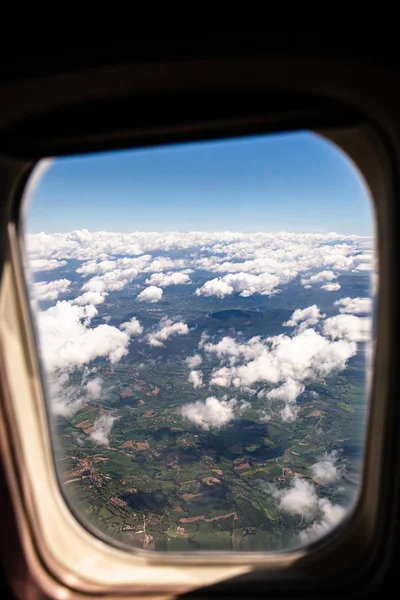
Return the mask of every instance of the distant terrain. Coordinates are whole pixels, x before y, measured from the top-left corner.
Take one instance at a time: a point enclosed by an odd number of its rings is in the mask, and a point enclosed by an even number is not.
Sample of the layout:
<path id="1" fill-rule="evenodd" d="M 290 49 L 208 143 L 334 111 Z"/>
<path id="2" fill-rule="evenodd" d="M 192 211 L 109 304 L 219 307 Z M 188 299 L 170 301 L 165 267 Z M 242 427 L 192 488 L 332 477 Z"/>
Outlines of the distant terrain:
<path id="1" fill-rule="evenodd" d="M 158 234 L 95 234 L 85 230 L 68 234 L 31 234 L 27 271 L 45 373 L 56 467 L 63 493 L 72 510 L 87 527 L 125 546 L 161 551 L 234 550 L 241 551 L 284 550 L 316 539 L 334 526 L 355 504 L 360 487 L 368 401 L 369 362 L 371 355 L 375 273 L 371 238 L 330 234 Z"/>

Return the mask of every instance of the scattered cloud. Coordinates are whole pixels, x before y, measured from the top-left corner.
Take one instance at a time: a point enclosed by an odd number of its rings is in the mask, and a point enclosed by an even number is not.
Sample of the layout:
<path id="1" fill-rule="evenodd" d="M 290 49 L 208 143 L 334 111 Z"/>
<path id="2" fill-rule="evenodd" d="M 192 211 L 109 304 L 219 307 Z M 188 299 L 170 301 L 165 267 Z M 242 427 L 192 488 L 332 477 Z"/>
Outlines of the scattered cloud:
<path id="1" fill-rule="evenodd" d="M 151 333 L 147 334 L 147 340 L 149 345 L 157 347 L 162 347 L 164 342 L 172 336 L 179 335 L 186 335 L 189 331 L 187 324 L 181 321 L 175 323 L 169 319 L 163 319 L 161 322 L 161 327 L 158 331 Z"/>
<path id="2" fill-rule="evenodd" d="M 357 314 L 361 314 L 370 313 L 372 310 L 372 298 L 365 297 L 365 298 L 358 297 L 354 298 L 347 297 L 337 300 L 334 304 L 335 306 L 339 306 L 339 313 Z"/>
<path id="3" fill-rule="evenodd" d="M 223 367 L 213 372 L 211 383 L 224 386 L 233 385 L 237 387 L 250 386 L 257 382 L 267 382 L 273 384 L 290 380 L 301 381 L 325 376 L 337 370 L 343 370 L 348 359 L 356 353 L 356 344 L 349 341 L 341 340 L 334 342 L 330 341 L 311 328 L 293 337 L 282 335 L 267 338 L 262 340 L 258 337 L 252 339 L 246 344 L 237 343 L 233 338 L 222 338 L 223 345 L 205 344 L 205 350 L 219 352 L 222 356 L 222 348 L 227 357 L 236 362 L 238 357 L 242 357 L 242 364 L 234 364 L 227 367 Z M 218 383 L 215 378 L 221 378 Z"/>
<path id="4" fill-rule="evenodd" d="M 150 278 L 146 279 L 145 283 L 149 285 L 164 287 L 172 285 L 187 284 L 191 283 L 189 275 L 185 273 L 181 272 L 165 273 L 165 274 L 161 272 L 157 273 L 153 273 Z"/>
<path id="5" fill-rule="evenodd" d="M 293 313 L 291 317 L 287 322 L 283 323 L 283 326 L 288 327 L 295 327 L 302 323 L 301 326 L 303 330 L 313 325 L 317 324 L 320 319 L 325 317 L 327 315 L 321 315 L 319 308 L 315 304 L 304 309 L 296 309 Z"/>
<path id="6" fill-rule="evenodd" d="M 199 288 L 197 288 L 195 292 L 197 296 L 215 296 L 222 299 L 222 298 L 233 293 L 233 287 L 229 285 L 225 282 L 219 278 L 215 278 L 206 282 L 204 285 Z"/>
<path id="7" fill-rule="evenodd" d="M 204 402 L 198 401 L 185 405 L 181 409 L 181 415 L 198 426 L 207 431 L 213 428 L 218 429 L 224 426 L 237 417 L 246 408 L 247 403 L 239 402 L 235 399 L 228 400 L 224 399 L 220 400 L 212 396 L 207 398 Z"/>
<path id="8" fill-rule="evenodd" d="M 108 446 L 109 444 L 109 438 L 110 434 L 113 424 L 119 417 L 113 416 L 110 414 L 103 414 L 95 421 L 93 426 L 93 430 L 90 435 L 91 439 L 98 444 Z"/>
<path id="9" fill-rule="evenodd" d="M 51 300 L 57 300 L 61 294 L 66 294 L 69 290 L 71 284 L 71 280 L 65 279 L 60 279 L 49 282 L 35 282 L 33 285 L 33 295 L 34 299 L 38 301 Z"/>
<path id="10" fill-rule="evenodd" d="M 146 288 L 138 295 L 136 299 L 141 302 L 155 303 L 161 300 L 164 291 L 160 288 L 155 286 L 151 286 Z"/>
<path id="11" fill-rule="evenodd" d="M 279 489 L 272 485 L 267 489 L 278 502 L 278 508 L 282 511 L 292 515 L 302 515 L 308 519 L 313 517 L 316 513 L 318 506 L 318 497 L 314 485 L 305 479 L 294 477 L 291 481 L 290 488 Z"/>
<path id="12" fill-rule="evenodd" d="M 357 341 L 367 341 L 371 340 L 372 330 L 372 319 L 369 317 L 358 317 L 354 315 L 342 314 L 326 319 L 323 326 L 323 331 L 325 335 L 334 339 L 342 339 L 354 342 Z"/>
<path id="13" fill-rule="evenodd" d="M 301 282 L 303 286 L 311 286 L 318 283 L 328 282 L 333 280 L 337 278 L 334 272 L 329 270 L 325 270 L 306 278 L 301 278 Z"/>
<path id="14" fill-rule="evenodd" d="M 135 298 L 140 302 L 156 303 L 161 300 L 165 286 L 191 283 L 190 274 L 200 270 L 203 283 L 196 290 L 196 295 L 223 298 L 237 293 L 244 299 L 255 294 L 268 295 L 278 293 L 282 287 L 299 276 L 304 287 L 318 285 L 327 290 L 338 289 L 337 277 L 340 272 L 373 269 L 375 258 L 372 238 L 331 234 L 252 233 L 214 232 L 165 233 L 143 232 L 121 233 L 76 231 L 65 234 L 28 234 L 27 244 L 31 268 L 43 271 L 64 267 L 68 261 L 80 261 L 76 271 L 83 281 L 79 296 L 68 302 L 59 302 L 48 311 L 39 312 L 38 318 L 41 335 L 41 350 L 48 373 L 69 373 L 100 357 L 116 362 L 126 354 L 131 336 L 143 335 L 143 327 L 135 318 L 116 327 L 105 324 L 94 327 L 91 321 L 97 314 L 104 320 L 102 303 L 109 301 L 109 294 L 123 289 L 137 278 L 148 285 Z M 322 321 L 324 317 L 317 305 L 296 309 L 284 326 L 295 328 L 292 334 L 264 338 L 257 336 L 246 342 L 227 336 L 215 342 L 203 331 L 197 354 L 187 359 L 191 383 L 199 386 L 207 376 L 197 369 L 202 361 L 201 354 L 212 354 L 220 360 L 207 383 L 213 386 L 238 388 L 249 393 L 258 393 L 262 384 L 266 403 L 277 403 L 283 420 L 294 420 L 297 412 L 296 399 L 308 382 L 344 369 L 349 358 L 356 353 L 358 341 L 370 340 L 370 321 L 342 321 L 343 317 L 357 318 L 371 302 L 366 298 L 343 298 L 336 303 L 341 314 Z M 186 322 L 162 320 L 155 330 L 148 332 L 144 339 L 150 346 L 161 347 L 172 335 L 185 335 L 189 331 Z M 35 285 L 39 297 L 57 300 L 60 294 L 70 290 L 69 280 L 58 280 Z M 207 282 L 203 276 L 206 271 L 213 274 Z M 185 251 L 184 259 L 176 257 L 180 251 Z M 73 405 L 73 393 L 65 405 Z M 75 392 L 77 403 L 82 394 Z"/>
<path id="15" fill-rule="evenodd" d="M 133 336 L 138 336 L 142 334 L 143 332 L 143 327 L 140 323 L 136 317 L 132 317 L 130 320 L 121 324 L 120 329 L 124 330 L 128 335 Z"/>
<path id="16" fill-rule="evenodd" d="M 42 271 L 48 271 L 56 269 L 66 265 L 68 263 L 64 260 L 50 259 L 31 259 L 29 262 L 29 266 L 32 270 L 37 272 Z"/>
<path id="17" fill-rule="evenodd" d="M 58 370 L 70 370 L 76 367 L 81 367 L 99 357 L 107 357 L 111 363 L 117 363 L 127 352 L 129 338 L 127 334 L 114 327 L 104 324 L 92 328 L 88 326 L 91 320 L 97 313 L 95 306 L 77 306 L 65 301 L 58 301 L 56 305 L 45 311 L 39 311 L 37 317 L 41 340 L 40 348 L 46 369 L 51 372 Z"/>
<path id="18" fill-rule="evenodd" d="M 194 369 L 202 364 L 203 360 L 201 356 L 202 355 L 196 354 L 194 355 L 186 358 L 185 360 L 187 364 L 190 369 Z"/>
<path id="19" fill-rule="evenodd" d="M 334 528 L 344 517 L 346 513 L 346 509 L 343 506 L 332 504 L 328 499 L 324 498 L 319 500 L 318 505 L 319 511 L 319 515 L 312 525 L 300 533 L 299 537 L 301 544 L 307 544 L 321 538 Z"/>
<path id="20" fill-rule="evenodd" d="M 71 303 L 76 304 L 83 306 L 88 305 L 97 305 L 103 303 L 108 293 L 103 292 L 103 293 L 91 291 L 83 294 L 75 298 Z"/>
<path id="21" fill-rule="evenodd" d="M 339 505 L 335 505 L 325 498 L 319 498 L 315 487 L 312 483 L 294 476 L 288 488 L 279 489 L 273 485 L 266 485 L 264 490 L 276 499 L 278 509 L 285 513 L 292 515 L 298 515 L 307 522 L 314 521 L 307 528 L 300 533 L 299 539 L 302 544 L 307 544 L 321 537 L 330 531 L 342 520 L 346 513 L 345 508 Z"/>
<path id="22" fill-rule="evenodd" d="M 92 400 L 97 400 L 100 398 L 102 389 L 102 382 L 101 378 L 97 377 L 92 380 L 88 382 L 87 383 L 85 387 L 89 398 Z"/>
<path id="23" fill-rule="evenodd" d="M 192 370 L 189 374 L 188 379 L 189 383 L 192 383 L 195 389 L 202 386 L 203 382 L 203 375 L 201 371 L 197 370 Z"/>
<path id="24" fill-rule="evenodd" d="M 295 405 L 297 398 L 305 391 L 305 385 L 297 381 L 289 379 L 279 387 L 273 389 L 266 394 L 267 399 L 272 400 L 279 400 L 285 403 L 284 407 L 280 412 L 282 420 L 286 422 L 293 421 L 297 418 L 298 407 Z"/>
<path id="25" fill-rule="evenodd" d="M 328 283 L 326 284 L 321 286 L 321 289 L 328 291 L 338 291 L 340 288 L 341 290 L 341 285 L 338 283 Z"/>
<path id="26" fill-rule="evenodd" d="M 313 465 L 312 465 L 311 469 L 314 478 L 320 481 L 325 484 L 330 484 L 339 480 L 343 474 L 343 465 L 338 464 L 339 460 L 338 453 L 334 451 L 329 453 L 325 452 L 319 461 Z"/>

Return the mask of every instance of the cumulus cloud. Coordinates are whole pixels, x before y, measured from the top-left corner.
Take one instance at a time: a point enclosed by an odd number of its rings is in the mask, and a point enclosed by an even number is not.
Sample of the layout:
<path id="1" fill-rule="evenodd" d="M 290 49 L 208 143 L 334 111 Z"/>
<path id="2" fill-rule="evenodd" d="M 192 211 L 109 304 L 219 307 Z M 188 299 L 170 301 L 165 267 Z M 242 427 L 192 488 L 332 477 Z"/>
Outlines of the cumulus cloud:
<path id="1" fill-rule="evenodd" d="M 350 341 L 367 341 L 371 340 L 372 328 L 372 319 L 369 317 L 358 317 L 354 315 L 342 314 L 327 319 L 324 323 L 323 330 L 325 335 L 334 339 L 344 339 Z"/>
<path id="2" fill-rule="evenodd" d="M 91 260 L 81 265 L 77 270 L 78 273 L 85 277 L 89 275 L 94 275 L 82 287 L 82 291 L 97 293 L 103 295 L 109 292 L 122 290 L 142 272 L 151 259 L 151 255 L 143 255 L 136 258 L 125 257 L 110 261 L 107 257 L 102 260 Z"/>
<path id="3" fill-rule="evenodd" d="M 192 283 L 188 274 L 181 272 L 164 273 L 160 272 L 158 273 L 153 273 L 150 278 L 146 279 L 145 284 L 152 285 L 162 287 L 171 286 L 169 285 L 187 284 Z"/>
<path id="4" fill-rule="evenodd" d="M 96 292 L 100 294 L 121 290 L 141 273 L 153 273 L 146 281 L 158 287 L 180 283 L 189 283 L 188 273 L 196 269 L 214 272 L 222 275 L 208 281 L 195 291 L 198 296 L 214 296 L 223 298 L 236 292 L 244 298 L 256 294 L 269 295 L 278 292 L 281 287 L 300 274 L 323 270 L 301 277 L 305 288 L 317 283 L 328 284 L 327 290 L 333 289 L 328 283 L 337 277 L 334 271 L 371 270 L 374 259 L 374 250 L 371 238 L 330 234 L 257 233 L 247 234 L 228 232 L 202 232 L 176 233 L 137 232 L 127 233 L 75 231 L 65 234 L 28 234 L 27 245 L 31 263 L 35 268 L 44 269 L 48 267 L 56 268 L 70 259 L 85 261 L 76 271 L 84 277 L 92 276 L 82 287 L 82 292 Z M 190 250 L 185 258 L 172 258 L 164 253 Z M 178 268 L 186 270 L 175 273 Z M 161 252 L 163 256 L 152 256 Z"/>
<path id="5" fill-rule="evenodd" d="M 37 272 L 42 271 L 48 271 L 56 269 L 66 265 L 68 263 L 64 260 L 50 259 L 31 259 L 29 262 L 29 266 L 32 270 Z"/>
<path id="6" fill-rule="evenodd" d="M 286 402 L 295 402 L 298 396 L 304 392 L 305 386 L 297 381 L 291 380 L 290 379 L 279 387 L 272 390 L 267 393 L 266 397 L 270 399 L 275 399 L 282 400 Z"/>
<path id="7" fill-rule="evenodd" d="M 319 515 L 312 525 L 300 533 L 299 537 L 301 544 L 306 544 L 321 538 L 334 528 L 344 517 L 346 513 L 345 508 L 339 505 L 332 504 L 328 499 L 323 498 L 319 500 L 318 505 L 319 511 Z"/>
<path id="8" fill-rule="evenodd" d="M 340 288 L 341 290 L 341 285 L 338 283 L 328 283 L 326 284 L 321 286 L 321 289 L 328 291 L 338 291 Z"/>
<path id="9" fill-rule="evenodd" d="M 65 279 L 60 279 L 49 282 L 35 282 L 33 286 L 33 295 L 34 299 L 39 301 L 50 300 L 57 300 L 61 294 L 68 293 L 71 282 L 70 280 L 63 278 Z"/>
<path id="10" fill-rule="evenodd" d="M 141 325 L 134 322 L 104 329 L 107 325 L 92 327 L 91 320 L 97 313 L 96 306 L 103 304 L 110 293 L 121 290 L 141 274 L 146 273 L 148 287 L 136 296 L 139 302 L 157 302 L 162 298 L 164 286 L 190 282 L 189 273 L 197 270 L 212 273 L 212 277 L 196 290 L 197 296 L 214 296 L 222 298 L 236 293 L 245 298 L 256 294 L 271 295 L 299 275 L 304 286 L 339 286 L 335 281 L 338 272 L 371 269 L 374 253 L 371 238 L 330 234 L 251 233 L 215 232 L 164 233 L 148 232 L 117 233 L 76 230 L 66 234 L 28 234 L 27 246 L 31 268 L 44 271 L 66 265 L 68 261 L 81 261 L 76 271 L 84 280 L 79 295 L 65 306 L 59 302 L 52 312 L 44 311 L 38 317 L 43 358 L 48 371 L 70 372 L 101 356 L 116 363 L 126 352 L 131 335 L 139 335 Z M 267 385 L 264 398 L 271 402 L 283 402 L 282 418 L 291 420 L 296 414 L 296 402 L 278 397 L 282 390 L 299 389 L 308 382 L 345 368 L 348 359 L 355 354 L 360 335 L 354 333 L 354 324 L 328 320 L 320 326 L 325 337 L 312 329 L 323 317 L 316 305 L 296 310 L 286 324 L 297 328 L 292 336 L 257 337 L 244 344 L 227 337 L 213 345 L 203 331 L 199 352 L 214 353 L 221 362 L 211 375 L 210 385 L 239 388 L 252 394 L 260 384 Z M 186 324 L 167 321 L 144 337 L 151 346 L 161 346 L 172 335 L 184 335 L 188 330 Z M 354 316 L 361 309 L 358 305 L 342 303 L 338 305 L 342 316 Z M 191 372 L 201 364 L 195 354 L 186 361 Z M 42 289 L 41 295 L 52 294 L 57 301 L 55 289 Z M 185 250 L 185 259 L 175 256 Z M 276 398 L 266 396 L 270 392 L 278 394 Z"/>
<path id="11" fill-rule="evenodd" d="M 204 285 L 199 288 L 197 288 L 195 292 L 197 296 L 215 296 L 222 299 L 222 298 L 233 293 L 233 287 L 229 285 L 225 282 L 219 278 L 215 278 L 206 282 Z"/>
<path id="12" fill-rule="evenodd" d="M 118 278 L 130 279 L 129 269 L 156 273 L 181 269 L 188 267 L 228 274 L 243 273 L 291 278 L 299 274 L 318 269 L 342 271 L 373 269 L 374 251 L 371 238 L 333 234 L 255 233 L 249 234 L 226 232 L 197 232 L 179 233 L 135 232 L 129 233 L 99 232 L 91 233 L 85 229 L 64 234 L 27 234 L 27 246 L 31 260 L 63 261 L 71 259 L 87 262 L 78 270 L 84 275 L 100 275 L 118 269 L 127 273 L 119 273 Z M 190 256 L 185 260 L 172 258 L 164 255 L 153 257 L 151 253 L 191 249 Z M 272 285 L 268 281 L 266 291 Z M 243 290 L 250 290 L 248 284 Z M 323 278 L 320 282 L 331 281 Z M 122 255 L 126 258 L 114 258 Z"/>
<path id="13" fill-rule="evenodd" d="M 56 305 L 45 311 L 40 311 L 37 316 L 41 340 L 40 348 L 44 363 L 48 371 L 53 371 L 57 369 L 66 370 L 84 366 L 98 357 L 107 357 L 111 363 L 117 363 L 127 352 L 129 338 L 127 334 L 114 327 L 104 324 L 91 328 L 87 326 L 91 319 L 98 311 L 91 305 L 82 307 L 73 305 L 66 301 L 58 301 Z"/>
<path id="14" fill-rule="evenodd" d="M 91 439 L 98 444 L 108 446 L 109 444 L 109 438 L 113 423 L 120 417 L 116 417 L 109 414 L 103 414 L 95 421 L 93 426 L 93 430 L 90 435 Z"/>
<path id="15" fill-rule="evenodd" d="M 243 357 L 244 361 L 240 366 L 235 364 L 213 371 L 211 383 L 224 386 L 231 385 L 237 387 L 250 386 L 257 382 L 267 382 L 273 384 L 288 380 L 301 381 L 323 377 L 337 370 L 343 370 L 348 359 L 356 353 L 356 344 L 349 341 L 341 340 L 334 342 L 330 341 L 311 328 L 293 337 L 281 335 L 261 340 L 257 337 L 250 340 L 248 344 L 240 344 L 231 338 L 224 338 L 225 342 L 223 348 L 219 345 L 205 344 L 205 350 L 209 352 L 224 353 L 235 360 L 239 357 Z M 220 379 L 219 383 L 216 378 Z"/>
<path id="16" fill-rule="evenodd" d="M 325 452 L 319 461 L 311 466 L 311 470 L 314 478 L 320 481 L 325 484 L 330 484 L 339 480 L 343 473 L 343 466 L 339 464 L 339 458 L 337 452 L 333 451 L 329 453 Z"/>
<path id="17" fill-rule="evenodd" d="M 84 378 L 79 384 L 70 382 L 69 371 L 59 371 L 55 372 L 48 372 L 46 380 L 47 387 L 51 401 L 51 409 L 53 413 L 69 418 L 73 416 L 80 408 L 84 403 L 96 401 L 100 398 L 102 389 L 102 383 L 101 378 L 97 377 L 85 383 Z"/>
<path id="18" fill-rule="evenodd" d="M 147 336 L 148 345 L 162 347 L 164 342 L 172 336 L 181 335 L 186 335 L 189 331 L 187 324 L 181 321 L 173 323 L 171 319 L 163 319 L 161 322 L 161 327 L 158 331 L 151 333 L 150 332 Z"/>
<path id="19" fill-rule="evenodd" d="M 138 295 L 136 299 L 141 302 L 155 303 L 161 300 L 164 291 L 160 288 L 155 286 L 151 286 L 146 288 Z"/>
<path id="20" fill-rule="evenodd" d="M 132 317 L 130 320 L 121 324 L 120 329 L 124 330 L 128 335 L 133 336 L 138 336 L 142 334 L 143 332 L 143 327 L 140 323 L 136 317 Z"/>
<path id="21" fill-rule="evenodd" d="M 219 429 L 237 417 L 244 409 L 248 404 L 239 402 L 235 399 L 228 400 L 224 399 L 220 400 L 213 396 L 206 398 L 205 402 L 199 401 L 185 405 L 181 409 L 181 415 L 198 426 L 207 431 L 212 428 Z"/>
<path id="22" fill-rule="evenodd" d="M 315 304 L 304 309 L 296 309 L 293 313 L 291 317 L 287 322 L 283 323 L 283 326 L 288 327 L 295 327 L 302 323 L 301 327 L 305 329 L 313 325 L 317 324 L 320 319 L 327 315 L 321 315 L 319 308 Z"/>
<path id="23" fill-rule="evenodd" d="M 365 297 L 365 298 L 358 297 L 354 298 L 347 297 L 337 300 L 334 304 L 335 306 L 339 306 L 339 313 L 357 314 L 361 314 L 370 313 L 372 310 L 372 298 Z"/>
<path id="24" fill-rule="evenodd" d="M 97 305 L 103 303 L 108 293 L 93 292 L 92 290 L 91 292 L 87 292 L 75 298 L 71 303 L 76 304 L 83 306 L 88 305 Z"/>
<path id="25" fill-rule="evenodd" d="M 315 486 L 310 482 L 305 479 L 294 477 L 291 481 L 289 488 L 278 489 L 275 485 L 266 485 L 264 489 L 276 499 L 278 509 L 285 513 L 292 515 L 298 515 L 309 522 L 313 523 L 300 533 L 299 539 L 302 544 L 306 544 L 320 538 L 331 530 L 342 520 L 346 512 L 342 506 L 332 504 L 327 498 L 319 498 Z"/>
<path id="26" fill-rule="evenodd" d="M 306 518 L 312 518 L 316 513 L 318 506 L 318 497 L 314 485 L 305 479 L 294 477 L 292 480 L 289 488 L 279 489 L 272 486 L 268 489 L 272 494 L 274 498 L 278 500 L 278 506 L 280 510 L 292 515 L 302 515 Z"/>
<path id="27" fill-rule="evenodd" d="M 188 379 L 189 383 L 192 383 L 194 388 L 197 388 L 202 386 L 203 382 L 203 375 L 201 371 L 197 370 L 192 370 L 189 374 Z"/>
<path id="28" fill-rule="evenodd" d="M 185 361 L 190 369 L 194 369 L 202 364 L 202 357 L 198 354 L 196 354 L 192 356 L 186 358 Z"/>
<path id="29" fill-rule="evenodd" d="M 324 270 L 307 278 L 301 278 L 301 282 L 303 286 L 311 286 L 315 284 L 320 283 L 331 281 L 337 277 L 333 271 L 328 270 Z"/>
<path id="30" fill-rule="evenodd" d="M 304 391 L 306 382 L 316 380 L 344 369 L 349 358 L 355 355 L 357 348 L 356 342 L 348 339 L 330 340 L 310 328 L 300 332 L 292 337 L 281 335 L 264 338 L 257 336 L 245 343 L 241 343 L 230 337 L 226 336 L 216 344 L 204 343 L 204 351 L 216 355 L 220 360 L 220 366 L 212 371 L 209 385 L 223 387 L 236 387 L 248 392 L 254 390 L 254 385 L 265 384 L 278 386 L 267 392 L 261 390 L 258 394 L 259 398 L 265 397 L 268 401 L 281 401 L 284 405 L 280 412 L 282 420 L 291 421 L 296 418 L 298 409 L 295 403 L 298 396 Z M 264 409 L 261 414 L 267 415 Z"/>
<path id="31" fill-rule="evenodd" d="M 265 295 L 269 295 L 275 292 L 279 284 L 288 281 L 287 277 L 283 275 L 280 277 L 268 273 L 264 273 L 259 275 L 255 275 L 244 272 L 240 272 L 236 274 L 229 274 L 221 278 L 216 278 L 208 281 L 202 286 L 195 291 L 198 296 L 215 296 L 222 298 L 237 291 L 243 297 L 248 297 L 256 294 Z"/>
<path id="32" fill-rule="evenodd" d="M 97 377 L 92 380 L 88 382 L 87 382 L 85 387 L 89 398 L 93 400 L 95 400 L 99 399 L 101 394 L 102 388 L 102 382 L 101 378 Z"/>
<path id="33" fill-rule="evenodd" d="M 305 386 L 299 382 L 290 379 L 279 387 L 273 389 L 266 394 L 266 397 L 270 400 L 279 400 L 285 403 L 284 407 L 280 412 L 282 420 L 286 422 L 292 421 L 296 419 L 298 408 L 295 403 L 299 395 L 300 395 L 304 392 Z"/>

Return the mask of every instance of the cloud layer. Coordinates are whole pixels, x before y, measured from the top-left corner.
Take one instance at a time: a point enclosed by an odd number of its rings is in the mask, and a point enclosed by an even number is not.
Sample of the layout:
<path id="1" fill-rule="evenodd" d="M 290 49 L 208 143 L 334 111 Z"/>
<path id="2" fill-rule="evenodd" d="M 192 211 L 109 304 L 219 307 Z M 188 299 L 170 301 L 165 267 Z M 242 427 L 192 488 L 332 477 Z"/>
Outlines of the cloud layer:
<path id="1" fill-rule="evenodd" d="M 204 402 L 198 401 L 184 405 L 181 410 L 181 415 L 199 427 L 207 431 L 213 428 L 218 429 L 224 426 L 242 413 L 247 404 L 243 402 L 239 402 L 235 399 L 226 399 L 218 400 L 216 397 L 210 396 Z"/>

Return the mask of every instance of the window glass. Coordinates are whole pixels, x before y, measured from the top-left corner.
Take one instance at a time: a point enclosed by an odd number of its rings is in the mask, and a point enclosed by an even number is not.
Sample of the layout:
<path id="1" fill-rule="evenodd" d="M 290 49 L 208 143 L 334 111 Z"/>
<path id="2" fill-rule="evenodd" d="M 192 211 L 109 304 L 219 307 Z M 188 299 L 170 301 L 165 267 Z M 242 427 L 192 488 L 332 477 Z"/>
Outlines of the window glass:
<path id="1" fill-rule="evenodd" d="M 373 343 L 372 324 L 377 283 L 373 211 L 364 181 L 346 156 L 327 140 L 307 131 L 54 159 L 41 164 L 42 175 L 25 209 L 23 255 L 41 362 L 56 467 L 62 492 L 79 520 L 99 534 L 130 547 L 161 551 L 284 551 L 317 540 L 337 525 L 354 505 L 360 490 Z"/>

